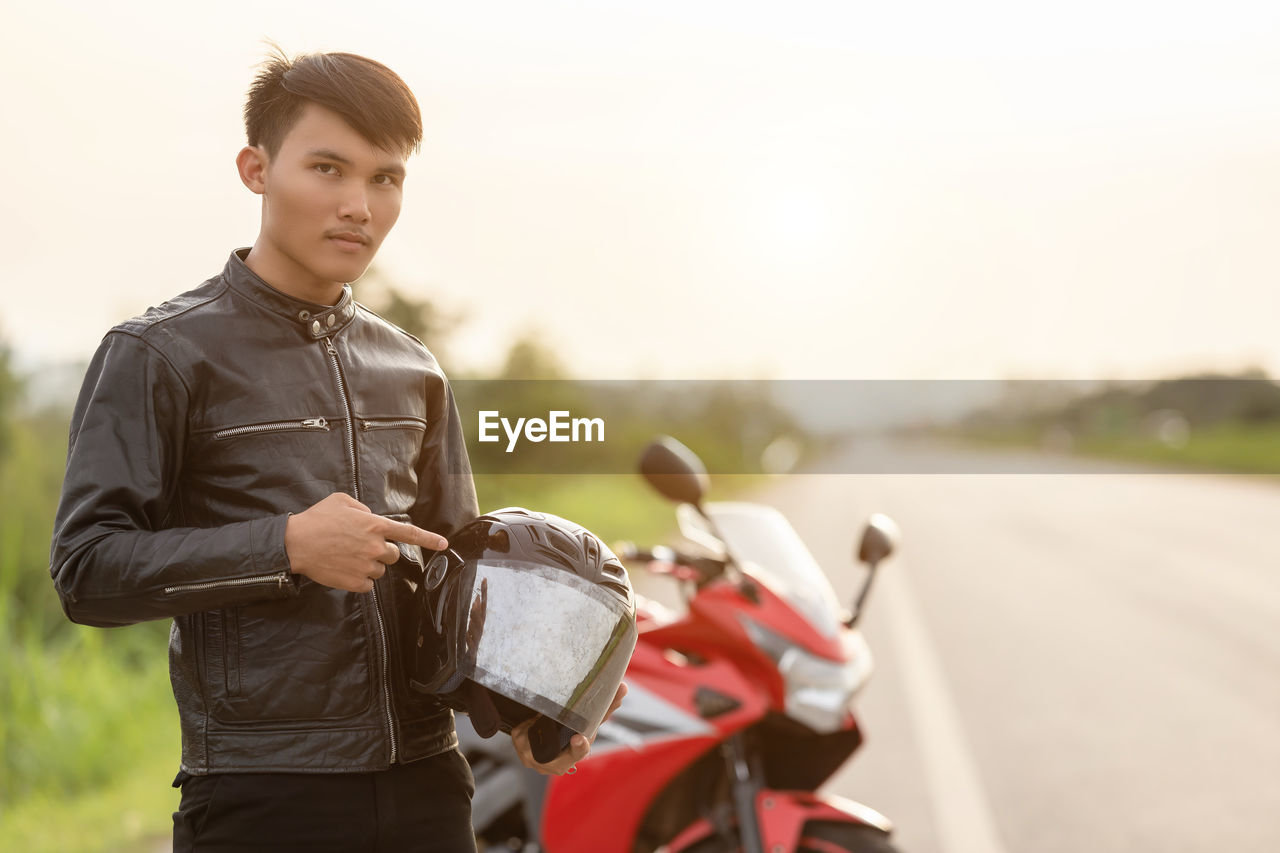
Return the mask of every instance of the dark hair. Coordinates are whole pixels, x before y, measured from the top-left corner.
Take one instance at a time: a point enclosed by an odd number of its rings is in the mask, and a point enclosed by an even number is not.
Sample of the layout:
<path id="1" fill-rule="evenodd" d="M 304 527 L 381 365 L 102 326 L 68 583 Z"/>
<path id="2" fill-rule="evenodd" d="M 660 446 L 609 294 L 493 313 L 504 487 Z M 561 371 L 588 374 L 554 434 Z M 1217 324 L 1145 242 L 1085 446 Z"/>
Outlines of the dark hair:
<path id="1" fill-rule="evenodd" d="M 399 76 L 382 64 L 364 57 L 347 53 L 304 54 L 291 59 L 276 46 L 272 54 L 262 65 L 249 90 L 244 112 L 248 144 L 263 146 L 271 157 L 277 153 L 284 138 L 300 117 L 307 102 L 313 102 L 336 112 L 355 130 L 376 147 L 408 154 L 418 149 L 423 133 L 419 106 L 412 92 Z"/>

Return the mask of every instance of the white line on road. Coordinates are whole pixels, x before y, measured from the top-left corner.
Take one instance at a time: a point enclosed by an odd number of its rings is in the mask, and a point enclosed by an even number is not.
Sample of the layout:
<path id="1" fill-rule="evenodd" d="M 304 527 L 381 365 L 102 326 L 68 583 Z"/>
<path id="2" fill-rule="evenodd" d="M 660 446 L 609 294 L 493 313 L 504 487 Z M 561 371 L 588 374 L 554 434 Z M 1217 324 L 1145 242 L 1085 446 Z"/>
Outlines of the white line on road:
<path id="1" fill-rule="evenodd" d="M 940 844 L 945 853 L 1005 853 L 974 759 L 968 747 L 955 703 L 947 687 L 941 664 L 903 572 L 903 565 L 892 566 L 878 581 L 892 633 L 908 707 L 921 753 L 935 814 Z"/>

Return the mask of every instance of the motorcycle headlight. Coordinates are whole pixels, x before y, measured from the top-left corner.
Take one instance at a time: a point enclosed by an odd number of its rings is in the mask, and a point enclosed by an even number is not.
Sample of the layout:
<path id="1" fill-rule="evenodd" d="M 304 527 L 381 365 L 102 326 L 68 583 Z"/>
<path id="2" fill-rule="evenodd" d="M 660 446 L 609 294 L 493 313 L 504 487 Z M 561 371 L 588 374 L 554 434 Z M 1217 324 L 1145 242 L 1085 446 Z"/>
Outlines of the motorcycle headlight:
<path id="1" fill-rule="evenodd" d="M 818 657 L 797 646 L 794 642 L 749 619 L 743 618 L 743 624 L 754 643 L 776 662 L 784 680 L 786 713 L 819 733 L 834 732 L 842 726 L 851 701 L 870 675 L 873 665 L 869 648 L 859 632 L 851 632 L 844 634 L 845 662 L 838 662 Z"/>

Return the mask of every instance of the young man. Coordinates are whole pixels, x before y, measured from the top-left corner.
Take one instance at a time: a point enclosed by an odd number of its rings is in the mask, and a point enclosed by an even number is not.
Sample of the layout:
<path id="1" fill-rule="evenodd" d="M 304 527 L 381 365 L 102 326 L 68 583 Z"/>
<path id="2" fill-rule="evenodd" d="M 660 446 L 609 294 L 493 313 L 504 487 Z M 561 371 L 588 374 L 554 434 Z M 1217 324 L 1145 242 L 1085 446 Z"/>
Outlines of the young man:
<path id="1" fill-rule="evenodd" d="M 251 249 L 234 252 L 220 275 L 107 333 L 90 366 L 73 418 L 67 472 L 55 527 L 51 571 L 69 619 L 107 627 L 171 616 L 170 673 L 182 726 L 181 807 L 175 815 L 174 849 L 471 850 L 471 772 L 458 752 L 450 711 L 408 689 L 403 664 L 417 623 L 411 605 L 425 550 L 442 548 L 447 534 L 479 514 L 467 455 L 449 384 L 422 343 L 353 302 L 349 285 L 364 272 L 399 215 L 408 159 L 423 132 L 417 102 L 403 81 L 386 67 L 363 57 L 341 53 L 270 59 L 254 82 L 245 109 L 248 143 L 236 159 L 242 183 L 263 198 L 260 232 Z M 565 753 L 539 771 L 562 774 L 590 748 L 580 735 Z M 527 765 L 534 766 L 523 727 L 512 735 Z"/>

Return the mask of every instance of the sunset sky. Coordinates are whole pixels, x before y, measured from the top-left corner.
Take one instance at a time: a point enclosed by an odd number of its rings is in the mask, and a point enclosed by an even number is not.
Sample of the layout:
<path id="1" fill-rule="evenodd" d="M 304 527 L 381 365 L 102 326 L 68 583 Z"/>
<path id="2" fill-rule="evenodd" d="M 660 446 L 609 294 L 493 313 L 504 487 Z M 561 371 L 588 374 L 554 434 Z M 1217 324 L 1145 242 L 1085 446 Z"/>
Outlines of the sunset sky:
<path id="1" fill-rule="evenodd" d="M 239 184 L 232 159 L 244 140 L 239 108 L 267 37 L 291 51 L 352 50 L 386 62 L 418 93 L 428 130 L 422 152 L 410 162 L 404 212 L 378 263 L 401 288 L 468 317 L 449 345 L 454 370 L 495 366 L 515 334 L 537 329 L 577 376 L 620 378 L 1110 378 L 1260 365 L 1280 374 L 1280 240 L 1280 5 L 1264 3 L 1038 3 L 644 2 L 312 3 L 224 2 L 185 9 L 170 2 L 73 3 L 49 0 L 10 13 L 0 40 L 4 172 L 1 336 L 27 364 L 87 358 L 108 326 L 216 274 L 233 248 L 253 243 L 259 201 Z"/>

